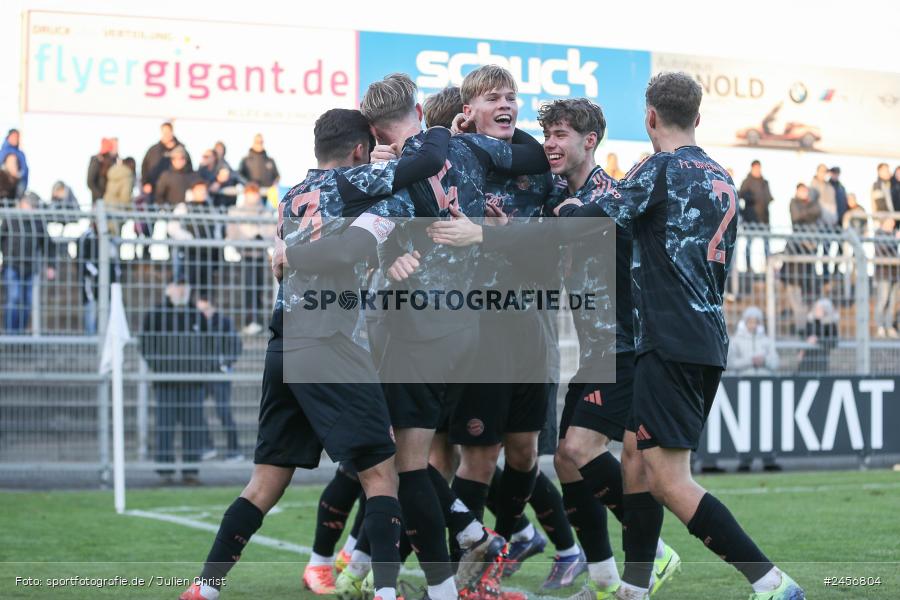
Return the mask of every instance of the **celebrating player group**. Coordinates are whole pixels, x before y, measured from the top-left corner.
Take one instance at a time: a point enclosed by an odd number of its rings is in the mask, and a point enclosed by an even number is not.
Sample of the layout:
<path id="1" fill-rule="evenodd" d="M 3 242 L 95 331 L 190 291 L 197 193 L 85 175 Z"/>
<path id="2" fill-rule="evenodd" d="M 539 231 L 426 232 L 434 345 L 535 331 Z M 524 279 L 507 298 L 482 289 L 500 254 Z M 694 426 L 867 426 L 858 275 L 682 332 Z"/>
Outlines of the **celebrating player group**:
<path id="1" fill-rule="evenodd" d="M 554 100 L 538 110 L 544 144 L 517 129 L 517 84 L 508 70 L 489 64 L 470 72 L 461 83 L 417 103 L 417 87 L 407 75 L 393 74 L 368 86 L 359 110 L 329 109 L 314 124 L 316 166 L 281 200 L 273 269 L 280 283 L 265 361 L 254 472 L 249 483 L 226 511 L 198 581 L 181 595 L 181 600 L 217 600 L 225 577 L 289 484 L 296 468 L 316 468 L 323 448 L 340 467 L 320 498 L 312 557 L 302 576 L 307 589 L 345 599 L 513 600 L 527 596 L 512 589 L 521 563 L 553 543 L 556 554 L 541 590 L 561 590 L 586 574 L 587 584 L 573 595 L 579 600 L 654 598 L 681 566 L 681 558 L 660 536 L 665 508 L 716 555 L 736 568 L 752 587 L 751 600 L 800 600 L 805 592 L 766 556 L 722 503 L 691 479 L 690 452 L 696 449 L 726 362 L 728 337 L 721 303 L 735 245 L 737 193 L 728 173 L 695 143 L 702 93 L 699 83 L 684 73 L 660 73 L 646 88 L 645 126 L 654 150 L 618 181 L 596 164 L 594 154 L 607 129 L 602 107 L 585 98 Z M 557 326 L 565 298 L 578 340 L 578 368 L 568 385 L 562 417 L 555 415 L 560 362 Z M 422 591 L 398 582 L 401 565 L 414 552 L 427 584 Z M 620 574 L 610 542 L 608 510 L 622 526 L 624 561 Z M 539 454 L 552 454 L 562 493 L 538 468 Z M 337 559 L 333 554 L 355 502 L 358 516 Z M 612 439 L 623 443 L 621 462 L 607 449 Z M 531 503 L 540 528 L 523 515 Z"/>

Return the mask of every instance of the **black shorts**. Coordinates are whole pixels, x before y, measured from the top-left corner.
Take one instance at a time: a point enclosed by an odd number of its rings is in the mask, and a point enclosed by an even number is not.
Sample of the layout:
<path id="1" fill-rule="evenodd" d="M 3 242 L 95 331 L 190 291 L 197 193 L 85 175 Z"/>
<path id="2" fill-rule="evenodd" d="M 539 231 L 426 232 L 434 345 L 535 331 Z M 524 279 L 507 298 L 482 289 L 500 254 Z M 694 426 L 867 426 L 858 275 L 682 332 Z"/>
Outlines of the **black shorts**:
<path id="1" fill-rule="evenodd" d="M 557 383 L 549 385 L 546 417 L 543 427 L 540 432 L 538 440 L 538 455 L 541 456 L 547 455 L 551 456 L 555 454 L 558 444 L 557 407 L 557 398 L 559 387 Z"/>
<path id="2" fill-rule="evenodd" d="M 464 381 L 477 347 L 479 329 L 475 326 L 462 329 L 441 338 L 415 341 L 401 339 L 388 334 L 378 372 L 381 377 L 392 424 L 397 429 L 414 428 L 435 429 L 441 424 L 442 418 L 451 413 L 464 387 L 457 382 Z M 435 356 L 441 357 L 440 365 L 433 360 Z"/>
<path id="3" fill-rule="evenodd" d="M 255 464 L 314 469 L 318 465 L 323 447 L 333 461 L 352 461 L 358 469 L 363 470 L 394 454 L 395 450 L 386 403 L 368 354 L 349 339 L 337 340 L 331 338 L 327 344 L 315 345 L 283 352 L 278 351 L 278 344 L 271 344 L 266 353 L 259 417 L 258 439 L 254 457 Z M 329 369 L 343 369 L 343 373 L 358 371 L 353 380 L 361 383 L 284 383 L 283 372 L 285 361 L 290 365 L 299 365 L 302 372 L 292 374 L 292 379 L 305 378 L 311 381 L 317 380 L 315 369 L 327 364 Z"/>
<path id="4" fill-rule="evenodd" d="M 634 352 L 616 354 L 616 381 L 611 383 L 581 383 L 581 377 L 577 373 L 568 387 L 559 428 L 559 438 L 564 439 L 569 426 L 577 426 L 600 433 L 613 440 L 622 441 L 625 429 L 629 426 L 633 402 L 634 378 Z"/>
<path id="5" fill-rule="evenodd" d="M 630 430 L 636 431 L 638 449 L 645 449 L 655 447 L 697 449 L 703 428 L 716 394 L 722 374 L 721 367 L 664 360 L 657 352 L 652 351 L 638 356 L 635 368 L 634 403 Z"/>

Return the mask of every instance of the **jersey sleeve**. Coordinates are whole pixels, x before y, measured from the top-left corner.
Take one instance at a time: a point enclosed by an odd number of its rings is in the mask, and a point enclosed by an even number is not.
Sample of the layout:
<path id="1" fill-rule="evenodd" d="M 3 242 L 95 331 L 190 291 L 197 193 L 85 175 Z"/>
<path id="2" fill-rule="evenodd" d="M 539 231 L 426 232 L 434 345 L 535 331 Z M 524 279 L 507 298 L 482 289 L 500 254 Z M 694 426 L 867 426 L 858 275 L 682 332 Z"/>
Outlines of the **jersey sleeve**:
<path id="1" fill-rule="evenodd" d="M 290 267 L 299 271 L 321 273 L 338 269 L 358 263 L 376 252 L 376 238 L 360 228 L 351 226 L 339 234 L 315 241 L 286 247 L 286 254 Z"/>
<path id="2" fill-rule="evenodd" d="M 392 188 L 395 192 L 412 184 L 438 174 L 446 163 L 449 144 L 451 134 L 449 130 L 443 127 L 432 127 L 425 134 L 423 142 L 415 153 L 406 155 L 400 158 L 397 164 Z"/>
<path id="3" fill-rule="evenodd" d="M 582 206 L 568 205 L 559 210 L 559 217 L 583 217 L 604 215 L 614 219 L 617 225 L 624 228 L 630 227 L 634 219 L 646 212 L 655 204 L 665 199 L 665 194 L 654 194 L 654 190 L 661 185 L 665 185 L 666 170 L 669 155 L 660 153 L 647 159 L 617 184 L 590 198 L 589 202 Z"/>

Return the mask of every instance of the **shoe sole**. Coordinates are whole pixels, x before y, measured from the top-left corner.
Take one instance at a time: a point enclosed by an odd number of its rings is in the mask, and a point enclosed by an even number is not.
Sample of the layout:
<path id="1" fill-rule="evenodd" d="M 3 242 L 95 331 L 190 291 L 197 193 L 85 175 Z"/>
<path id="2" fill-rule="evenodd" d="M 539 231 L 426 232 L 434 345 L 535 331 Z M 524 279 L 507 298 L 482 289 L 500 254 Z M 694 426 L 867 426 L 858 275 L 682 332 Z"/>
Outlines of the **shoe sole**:
<path id="1" fill-rule="evenodd" d="M 497 536 L 487 541 L 486 546 L 483 553 L 477 561 L 465 556 L 476 551 L 472 550 L 465 553 L 459 563 L 459 567 L 456 579 L 458 589 L 470 588 L 478 584 L 487 571 L 494 566 L 494 561 L 502 555 L 503 550 L 505 543 L 501 537 Z"/>
<path id="2" fill-rule="evenodd" d="M 576 583 L 578 578 L 584 573 L 588 571 L 587 563 L 581 559 L 579 562 L 573 565 L 575 573 L 571 575 L 571 579 L 566 583 L 566 579 L 569 575 L 571 568 L 564 573 L 559 582 L 548 585 L 546 581 L 540 588 L 541 591 L 551 591 L 570 587 Z"/>

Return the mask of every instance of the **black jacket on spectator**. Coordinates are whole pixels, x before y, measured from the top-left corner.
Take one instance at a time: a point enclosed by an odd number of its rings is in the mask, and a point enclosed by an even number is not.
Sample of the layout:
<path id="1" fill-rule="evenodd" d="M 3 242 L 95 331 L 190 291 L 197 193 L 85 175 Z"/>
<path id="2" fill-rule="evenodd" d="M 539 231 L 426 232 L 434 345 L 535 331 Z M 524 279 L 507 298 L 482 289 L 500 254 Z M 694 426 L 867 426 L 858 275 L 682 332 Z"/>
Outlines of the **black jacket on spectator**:
<path id="1" fill-rule="evenodd" d="M 827 373 L 829 354 L 837 346 L 838 338 L 838 331 L 837 324 L 832 322 L 826 322 L 816 319 L 808 322 L 805 333 L 806 337 L 815 336 L 817 340 L 815 347 L 805 350 L 797 369 L 797 373 Z"/>
<path id="2" fill-rule="evenodd" d="M 87 176 L 87 185 L 91 192 L 92 202 L 103 198 L 106 190 L 107 180 L 107 173 L 110 167 L 116 163 L 116 156 L 109 153 L 105 153 L 92 156 L 89 164 Z"/>
<path id="3" fill-rule="evenodd" d="M 82 297 L 85 302 L 98 299 L 100 267 L 100 263 L 98 239 L 94 226 L 86 230 L 78 240 L 78 257 L 82 262 L 81 274 L 82 292 Z M 121 268 L 116 252 L 110 252 L 110 282 L 112 283 L 120 281 Z"/>
<path id="4" fill-rule="evenodd" d="M 139 339 L 142 354 L 152 371 L 170 373 L 210 372 L 209 345 L 206 330 L 206 323 L 202 313 L 189 303 L 177 306 L 167 299 L 165 303 L 145 314 Z"/>
<path id="5" fill-rule="evenodd" d="M 48 261 L 55 259 L 57 252 L 56 244 L 48 235 L 45 227 L 43 217 L 23 211 L 13 215 L 4 216 L 2 226 L 0 226 L 0 247 L 3 253 L 3 268 L 14 268 L 20 277 L 27 278 L 40 270 L 42 257 Z"/>
<path id="6" fill-rule="evenodd" d="M 231 368 L 237 361 L 242 351 L 242 343 L 230 318 L 217 311 L 206 322 L 207 333 L 212 348 L 210 355 L 213 361 L 212 369 L 224 372 Z"/>
<path id="7" fill-rule="evenodd" d="M 892 210 L 896 212 L 900 212 L 900 181 L 895 176 L 891 181 L 891 192 Z"/>
<path id="8" fill-rule="evenodd" d="M 9 172 L 0 169 L 0 201 L 5 201 L 4 205 L 11 206 L 15 203 L 10 200 L 15 200 L 21 197 L 23 192 L 20 185 L 20 178 L 12 176 Z"/>
<path id="9" fill-rule="evenodd" d="M 167 205 L 173 207 L 180 203 L 185 201 L 186 193 L 195 177 L 195 173 L 191 169 L 189 164 L 180 170 L 175 170 L 170 168 L 161 174 L 156 184 L 153 196 L 155 202 L 158 206 Z"/>
<path id="10" fill-rule="evenodd" d="M 837 221 L 839 225 L 842 224 L 843 216 L 849 208 L 846 189 L 840 181 L 832 179 L 830 183 L 834 189 L 836 202 L 837 214 Z"/>
<path id="11" fill-rule="evenodd" d="M 158 142 L 149 148 L 141 164 L 141 185 L 149 183 L 155 187 L 163 172 L 169 169 L 171 165 L 168 155 L 169 151 L 177 146 L 184 145 L 175 137 L 171 149 L 164 146 L 162 142 Z M 186 158 L 186 169 L 191 170 L 193 169 L 190 155 L 185 148 Z"/>
<path id="12" fill-rule="evenodd" d="M 739 193 L 739 197 L 744 200 L 744 209 L 741 215 L 742 219 L 746 222 L 755 222 L 769 224 L 769 205 L 773 200 L 768 181 L 762 177 L 755 177 L 748 175 L 742 183 Z"/>
<path id="13" fill-rule="evenodd" d="M 248 182 L 255 182 L 261 187 L 268 187 L 274 184 L 278 178 L 279 174 L 275 161 L 268 156 L 265 150 L 258 152 L 250 149 L 247 155 L 242 160 L 239 166 L 239 172 L 241 177 Z"/>

